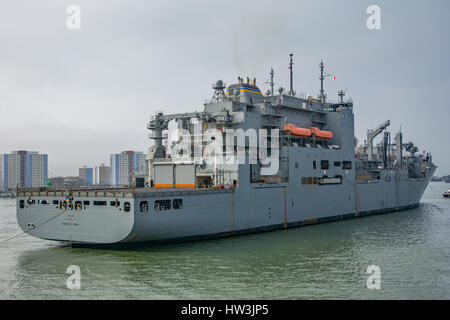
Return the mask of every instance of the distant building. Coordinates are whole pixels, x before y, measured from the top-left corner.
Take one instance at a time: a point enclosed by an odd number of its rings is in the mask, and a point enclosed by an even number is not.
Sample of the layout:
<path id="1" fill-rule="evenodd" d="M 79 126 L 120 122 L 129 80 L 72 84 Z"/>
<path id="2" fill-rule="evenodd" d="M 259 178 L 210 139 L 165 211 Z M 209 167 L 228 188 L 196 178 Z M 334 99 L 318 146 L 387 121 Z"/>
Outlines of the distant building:
<path id="1" fill-rule="evenodd" d="M 82 167 L 84 168 L 79 168 L 79 180 L 86 182 L 83 184 L 88 185 L 93 185 L 94 183 L 94 169 L 92 168 L 87 168 L 87 166 Z"/>
<path id="2" fill-rule="evenodd" d="M 117 186 L 132 185 L 132 174 L 137 171 L 141 171 L 142 167 L 146 165 L 145 159 L 146 157 L 143 152 L 125 151 L 118 154 L 111 154 L 110 158 L 111 160 L 111 173 L 112 185 Z"/>
<path id="3" fill-rule="evenodd" d="M 107 186 L 112 184 L 111 175 L 111 167 L 106 166 L 102 163 L 100 166 L 92 168 L 94 169 L 94 181 L 93 181 L 95 185 Z"/>
<path id="4" fill-rule="evenodd" d="M 54 177 L 49 179 L 53 188 L 61 188 L 76 187 L 85 186 L 86 184 L 85 180 L 80 180 L 79 177 Z"/>
<path id="5" fill-rule="evenodd" d="M 4 190 L 3 187 L 2 169 L 2 155 L 0 155 L 0 191 Z"/>
<path id="6" fill-rule="evenodd" d="M 111 167 L 106 166 L 104 164 L 91 168 L 84 166 L 83 168 L 79 168 L 79 174 L 78 178 L 80 181 L 84 181 L 84 185 L 97 185 L 106 186 L 112 184 L 111 175 Z"/>
<path id="7" fill-rule="evenodd" d="M 48 155 L 44 154 L 39 154 L 38 152 L 20 151 L 15 151 L 10 154 L 6 154 L 2 155 L 1 160 L 2 173 L 1 177 L 2 183 L 4 189 L 14 189 L 17 187 L 21 188 L 30 187 L 45 187 L 48 176 Z"/>

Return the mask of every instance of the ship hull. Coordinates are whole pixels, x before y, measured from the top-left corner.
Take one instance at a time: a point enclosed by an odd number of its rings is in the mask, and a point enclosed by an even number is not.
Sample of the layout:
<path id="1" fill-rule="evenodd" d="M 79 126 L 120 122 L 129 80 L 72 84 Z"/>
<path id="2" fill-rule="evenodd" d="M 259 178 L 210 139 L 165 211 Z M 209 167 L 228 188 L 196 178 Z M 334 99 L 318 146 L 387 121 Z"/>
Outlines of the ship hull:
<path id="1" fill-rule="evenodd" d="M 390 171 L 382 172 L 379 181 L 355 182 L 349 179 L 338 185 L 303 185 L 297 182 L 282 184 L 251 184 L 239 186 L 235 189 L 201 190 L 142 190 L 128 193 L 108 194 L 73 193 L 73 203 L 89 201 L 90 205 L 80 210 L 73 209 L 61 210 L 57 204 L 38 204 L 43 198 L 49 203 L 63 199 L 63 194 L 21 193 L 17 199 L 17 218 L 22 229 L 31 235 L 43 239 L 67 242 L 77 245 L 113 245 L 137 243 L 159 243 L 191 241 L 231 236 L 290 228 L 411 209 L 417 207 L 430 178 L 434 172 L 433 167 L 424 179 L 406 179 L 406 171 L 394 172 Z M 155 204 L 162 201 L 170 202 L 170 209 L 161 210 Z M 176 209 L 173 205 L 174 201 L 182 201 L 182 206 Z M 123 203 L 129 203 L 130 212 L 124 212 Z M 93 205 L 94 201 L 106 202 L 107 205 L 97 206 Z M 147 211 L 141 209 L 141 204 L 146 203 Z M 120 201 L 120 206 L 111 206 L 116 201 Z M 20 208 L 21 200 L 25 202 L 25 208 Z M 388 180 L 384 175 L 393 177 Z M 28 205 L 29 200 L 36 202 Z"/>

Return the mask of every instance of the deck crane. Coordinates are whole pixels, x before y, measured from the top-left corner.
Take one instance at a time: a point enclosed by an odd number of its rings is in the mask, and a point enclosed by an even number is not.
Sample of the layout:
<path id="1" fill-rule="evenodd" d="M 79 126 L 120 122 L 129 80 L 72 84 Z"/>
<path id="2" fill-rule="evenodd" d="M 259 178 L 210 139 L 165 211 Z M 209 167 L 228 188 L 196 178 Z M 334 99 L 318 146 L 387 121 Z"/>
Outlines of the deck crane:
<path id="1" fill-rule="evenodd" d="M 369 161 L 373 161 L 373 141 L 376 136 L 377 136 L 390 125 L 390 120 L 387 120 L 376 128 L 372 130 L 368 130 L 367 133 L 367 141 L 369 148 L 369 152 L 368 159 Z"/>

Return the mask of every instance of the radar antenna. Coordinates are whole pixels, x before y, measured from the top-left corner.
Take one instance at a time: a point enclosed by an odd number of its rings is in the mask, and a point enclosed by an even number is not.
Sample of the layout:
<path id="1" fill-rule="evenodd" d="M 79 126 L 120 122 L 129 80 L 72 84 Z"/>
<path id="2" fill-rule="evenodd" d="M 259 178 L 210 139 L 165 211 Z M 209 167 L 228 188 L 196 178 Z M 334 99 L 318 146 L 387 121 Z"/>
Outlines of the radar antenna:
<path id="1" fill-rule="evenodd" d="M 226 87 L 225 83 L 221 80 L 217 80 L 212 86 L 213 90 L 214 88 L 214 93 L 212 99 L 211 98 L 211 103 L 214 103 L 226 100 L 226 96 L 224 90 Z"/>

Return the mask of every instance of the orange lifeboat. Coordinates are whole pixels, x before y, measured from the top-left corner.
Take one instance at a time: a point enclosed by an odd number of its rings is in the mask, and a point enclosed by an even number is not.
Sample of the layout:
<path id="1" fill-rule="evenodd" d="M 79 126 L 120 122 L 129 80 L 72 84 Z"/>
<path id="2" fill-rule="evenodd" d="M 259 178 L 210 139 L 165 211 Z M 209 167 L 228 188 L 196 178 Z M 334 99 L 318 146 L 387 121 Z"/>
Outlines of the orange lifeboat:
<path id="1" fill-rule="evenodd" d="M 320 129 L 316 127 L 313 127 L 310 129 L 312 133 L 316 136 L 316 139 L 325 140 L 329 140 L 329 139 L 333 138 L 333 133 L 329 131 L 325 131 L 321 130 Z"/>
<path id="2" fill-rule="evenodd" d="M 299 128 L 297 127 L 293 124 L 287 124 L 284 126 L 284 130 L 289 132 L 290 135 L 293 136 L 301 138 L 307 138 L 312 136 L 312 131 L 309 129 L 303 128 Z"/>

